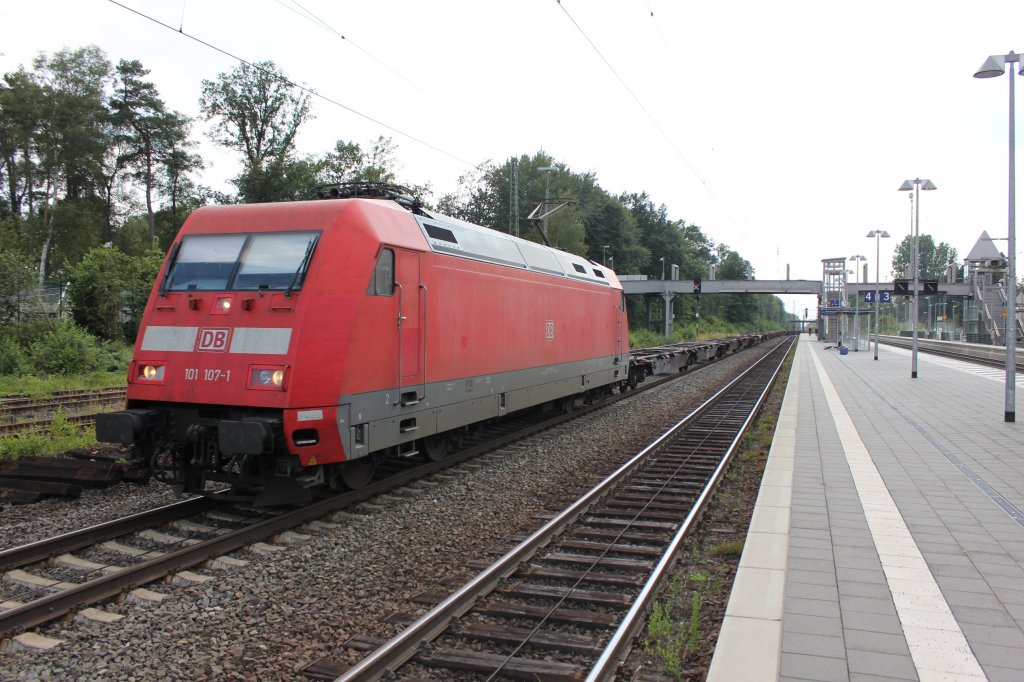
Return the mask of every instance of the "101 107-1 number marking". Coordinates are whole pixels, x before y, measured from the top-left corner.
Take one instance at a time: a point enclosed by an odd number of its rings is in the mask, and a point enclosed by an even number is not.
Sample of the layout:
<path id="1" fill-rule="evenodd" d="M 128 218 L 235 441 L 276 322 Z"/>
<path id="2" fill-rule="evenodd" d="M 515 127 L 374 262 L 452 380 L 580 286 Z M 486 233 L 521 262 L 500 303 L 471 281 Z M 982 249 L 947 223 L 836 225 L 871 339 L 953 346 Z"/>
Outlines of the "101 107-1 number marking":
<path id="1" fill-rule="evenodd" d="M 196 381 L 200 380 L 211 382 L 215 382 L 219 381 L 230 382 L 231 370 L 211 369 L 185 368 L 185 381 Z"/>

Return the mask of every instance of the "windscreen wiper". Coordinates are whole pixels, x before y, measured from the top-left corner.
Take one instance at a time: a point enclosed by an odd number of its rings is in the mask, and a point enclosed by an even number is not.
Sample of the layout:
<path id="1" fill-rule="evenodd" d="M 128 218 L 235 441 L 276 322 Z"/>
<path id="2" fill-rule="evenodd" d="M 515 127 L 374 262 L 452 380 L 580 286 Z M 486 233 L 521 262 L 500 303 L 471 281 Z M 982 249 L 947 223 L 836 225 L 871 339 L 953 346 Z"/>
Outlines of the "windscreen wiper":
<path id="1" fill-rule="evenodd" d="M 285 292 L 285 297 L 290 297 L 294 288 L 298 282 L 300 277 L 308 266 L 313 252 L 320 236 L 316 235 L 310 242 L 307 248 L 303 259 L 296 270 L 290 283 Z"/>

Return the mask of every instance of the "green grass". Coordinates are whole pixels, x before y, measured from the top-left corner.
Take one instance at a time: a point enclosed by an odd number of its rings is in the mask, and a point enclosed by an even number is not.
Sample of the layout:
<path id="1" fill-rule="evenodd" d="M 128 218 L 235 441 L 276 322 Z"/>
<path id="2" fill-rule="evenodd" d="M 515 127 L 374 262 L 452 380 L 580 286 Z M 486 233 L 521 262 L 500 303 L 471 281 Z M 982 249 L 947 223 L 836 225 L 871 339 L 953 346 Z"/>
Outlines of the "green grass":
<path id="1" fill-rule="evenodd" d="M 65 418 L 62 410 L 58 408 L 48 433 L 34 433 L 26 431 L 11 437 L 0 438 L 0 461 L 17 459 L 21 457 L 53 455 L 72 449 L 91 446 L 96 444 L 94 427 L 80 429 Z"/>
<path id="2" fill-rule="evenodd" d="M 713 574 L 706 570 L 699 570 L 688 574 L 678 573 L 671 580 L 661 597 L 656 600 L 649 617 L 644 639 L 644 651 L 655 659 L 662 673 L 674 679 L 682 679 L 684 672 L 684 662 L 699 649 L 701 632 L 700 623 L 701 607 L 707 596 L 717 594 L 723 589 L 724 575 L 720 570 Z"/>
<path id="3" fill-rule="evenodd" d="M 711 549 L 712 553 L 723 556 L 738 557 L 741 555 L 744 547 L 744 541 L 740 540 L 722 542 Z"/>
<path id="4" fill-rule="evenodd" d="M 12 376 L 6 375 L 0 376 L 0 397 L 10 395 L 25 394 L 35 397 L 41 397 L 57 391 L 99 388 L 106 388 L 126 385 L 126 374 L 122 371 L 115 372 L 101 372 L 79 375 L 55 376 Z"/>

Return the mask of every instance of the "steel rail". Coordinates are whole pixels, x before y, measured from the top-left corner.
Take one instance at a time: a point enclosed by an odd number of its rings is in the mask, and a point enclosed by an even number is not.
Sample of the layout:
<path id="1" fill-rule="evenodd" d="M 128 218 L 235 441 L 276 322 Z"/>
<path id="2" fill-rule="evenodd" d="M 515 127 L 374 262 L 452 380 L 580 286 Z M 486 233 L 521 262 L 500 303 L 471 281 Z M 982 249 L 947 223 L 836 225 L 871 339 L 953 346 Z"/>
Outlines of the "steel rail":
<path id="1" fill-rule="evenodd" d="M 724 456 L 676 533 L 658 564 L 642 589 L 636 600 L 588 675 L 587 682 L 596 682 L 613 679 L 619 666 L 629 652 L 633 639 L 644 624 L 646 615 L 659 587 L 673 566 L 683 542 L 699 519 L 718 486 L 743 438 L 762 408 L 778 377 L 784 360 L 791 347 L 791 342 L 787 347 L 760 395 L 730 444 Z M 762 363 L 772 356 L 771 352 L 763 358 Z"/>
<path id="2" fill-rule="evenodd" d="M 1004 368 L 1006 354 L 1005 347 L 950 341 L 943 341 L 932 339 L 919 339 L 919 351 L 931 354 L 989 367 Z M 911 348 L 911 342 L 903 337 L 882 335 L 879 340 L 882 344 L 902 348 Z M 1017 350 L 1018 359 L 1017 372 L 1024 373 L 1024 351 Z"/>
<path id="3" fill-rule="evenodd" d="M 362 489 L 323 500 L 302 508 L 225 533 L 195 545 L 189 546 L 109 575 L 96 578 L 75 587 L 0 613 L 0 637 L 55 619 L 85 603 L 92 603 L 115 596 L 123 591 L 151 582 L 177 570 L 187 568 L 217 556 L 236 550 L 251 543 L 292 528 L 383 492 L 396 485 L 396 479 L 415 478 L 423 474 L 415 474 L 413 470 Z"/>
<path id="4" fill-rule="evenodd" d="M 210 498 L 197 497 L 73 531 L 57 536 L 0 551 L 0 571 L 6 571 L 130 533 L 140 529 L 162 524 L 204 512 L 223 503 Z"/>
<path id="5" fill-rule="evenodd" d="M 176 570 L 195 565 L 212 557 L 233 551 L 248 544 L 384 493 L 392 489 L 451 467 L 481 454 L 583 415 L 615 400 L 630 397 L 634 391 L 594 405 L 588 406 L 569 415 L 562 415 L 534 424 L 455 453 L 439 461 L 412 468 L 358 490 L 337 495 L 302 508 L 216 537 L 207 541 L 84 583 L 76 587 L 0 613 L 0 638 L 57 618 L 83 604 L 96 602 L 160 578 Z M 99 542 L 104 527 L 112 528 L 122 520 L 116 520 L 105 524 L 0 552 L 0 559 L 8 566 L 25 565 L 17 555 L 29 556 L 28 552 L 38 560 L 50 555 L 54 543 L 67 536 L 93 532 Z M 213 498 L 196 498 L 218 504 L 220 500 Z M 83 537 L 79 547 L 88 544 Z M 661 382 L 651 382 L 650 388 Z"/>
<path id="6" fill-rule="evenodd" d="M 643 389 L 618 394 L 576 410 L 572 413 L 551 418 L 455 453 L 437 462 L 432 462 L 389 477 L 360 490 L 340 494 L 294 511 L 238 529 L 109 575 L 93 579 L 75 587 L 0 613 L 0 638 L 57 618 L 84 604 L 97 602 L 160 578 L 170 573 L 202 562 L 212 557 L 230 552 L 256 541 L 302 524 L 450 467 L 494 449 L 565 422 L 684 375 L 672 374 L 644 382 Z M 114 530 L 116 525 L 126 520 L 116 520 L 46 540 L 0 552 L 0 560 L 11 566 L 32 563 L 17 557 L 20 552 L 22 557 L 35 556 L 37 560 L 50 556 L 59 542 L 81 532 L 80 541 L 75 548 L 91 544 L 84 539 L 87 533 L 95 534 L 92 543 L 125 534 Z M 695 418 L 711 404 L 713 397 L 696 409 L 691 416 Z M 205 499 L 215 505 L 223 501 L 215 498 L 197 498 L 196 504 L 200 506 Z M 702 362 L 693 369 L 699 369 L 714 364 L 715 357 L 711 362 Z M 142 517 L 152 512 L 143 512 L 128 518 Z M 62 551 L 70 551 L 70 545 L 62 545 Z M 685 418 L 675 428 L 681 428 Z M 153 510 L 154 515 L 162 510 Z"/>
<path id="7" fill-rule="evenodd" d="M 520 565 L 562 532 L 619 483 L 636 470 L 652 453 L 657 451 L 711 408 L 727 393 L 743 381 L 773 354 L 774 350 L 764 356 L 725 386 L 564 510 L 418 619 L 337 678 L 335 682 L 362 682 L 379 679 L 413 658 L 421 645 L 434 639 L 446 629 L 451 621 L 470 610 L 478 599 L 491 592 L 501 579 L 511 575 Z M 722 474 L 716 471 L 715 485 Z M 710 497 L 706 489 L 701 498 Z"/>
<path id="8" fill-rule="evenodd" d="M 24 397 L 0 399 L 0 417 L 13 416 L 19 413 L 50 410 L 60 407 L 66 408 L 70 406 L 75 407 L 106 403 L 123 402 L 126 394 L 126 388 L 112 388 L 71 393 L 63 395 L 59 394 L 51 394 L 41 397 Z"/>

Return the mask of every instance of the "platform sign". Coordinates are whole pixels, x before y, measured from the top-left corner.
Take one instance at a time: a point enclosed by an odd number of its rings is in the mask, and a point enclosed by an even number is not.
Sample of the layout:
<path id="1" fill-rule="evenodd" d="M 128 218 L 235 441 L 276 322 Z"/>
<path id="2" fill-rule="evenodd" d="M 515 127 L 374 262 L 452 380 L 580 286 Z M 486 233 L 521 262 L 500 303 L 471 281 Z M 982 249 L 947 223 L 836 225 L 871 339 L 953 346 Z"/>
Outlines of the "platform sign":
<path id="1" fill-rule="evenodd" d="M 887 303 L 891 302 L 891 292 L 887 291 L 879 291 L 879 300 L 882 302 Z M 863 292 L 863 301 L 869 303 L 875 302 L 875 291 L 869 291 L 867 292 Z"/>
<path id="2" fill-rule="evenodd" d="M 828 302 L 828 307 L 840 307 L 841 301 L 837 299 L 835 300 L 831 300 L 831 298 Z"/>

